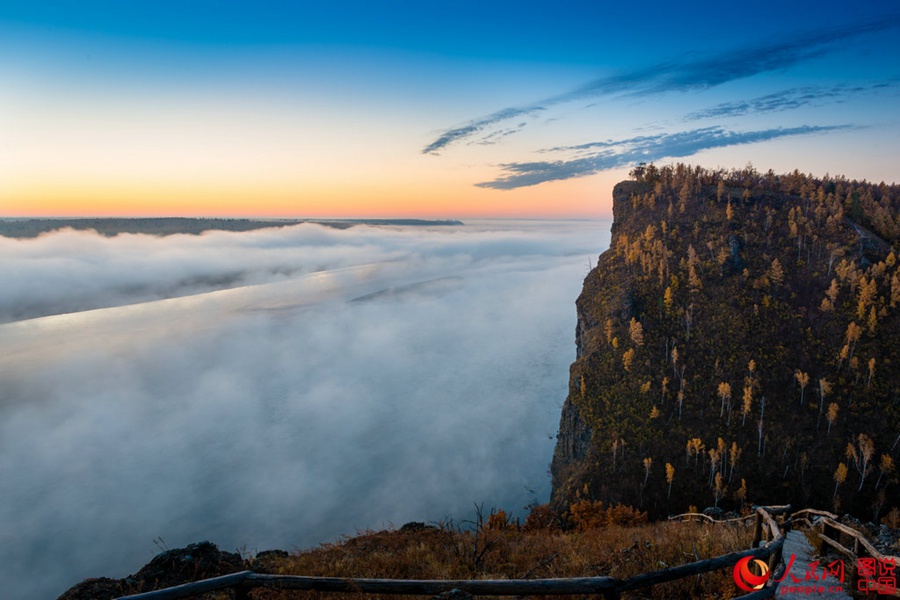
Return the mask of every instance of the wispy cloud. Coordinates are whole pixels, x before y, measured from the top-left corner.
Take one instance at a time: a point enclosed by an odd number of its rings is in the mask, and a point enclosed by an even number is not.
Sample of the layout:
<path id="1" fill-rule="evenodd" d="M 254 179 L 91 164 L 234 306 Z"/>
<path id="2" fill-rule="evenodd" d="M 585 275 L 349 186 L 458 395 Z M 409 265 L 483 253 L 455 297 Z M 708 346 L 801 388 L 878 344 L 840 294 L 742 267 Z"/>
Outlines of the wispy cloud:
<path id="1" fill-rule="evenodd" d="M 496 130 L 489 133 L 480 139 L 470 143 L 481 145 L 492 145 L 496 144 L 501 140 L 506 137 L 516 133 L 527 126 L 527 122 L 522 122 L 514 126 Z"/>
<path id="2" fill-rule="evenodd" d="M 552 151 L 565 151 L 580 152 L 591 149 L 589 155 L 567 160 L 509 163 L 501 166 L 509 174 L 491 181 L 475 184 L 479 187 L 503 190 L 508 190 L 535 185 L 546 182 L 581 177 L 612 169 L 648 161 L 689 156 L 706 149 L 753 143 L 783 137 L 824 132 L 848 128 L 848 125 L 835 126 L 805 126 L 742 132 L 729 131 L 719 127 L 710 127 L 675 133 L 636 137 L 617 141 L 610 140 L 574 146 L 553 148 Z"/>
<path id="3" fill-rule="evenodd" d="M 777 112 L 796 109 L 808 106 L 818 106 L 831 102 L 840 102 L 851 96 L 866 93 L 870 93 L 896 86 L 896 82 L 888 82 L 865 86 L 810 86 L 785 90 L 752 99 L 718 104 L 708 108 L 690 113 L 685 117 L 685 121 L 691 121 L 714 118 L 740 117 L 752 114 Z"/>
<path id="4" fill-rule="evenodd" d="M 847 47 L 845 42 L 849 39 L 873 32 L 900 26 L 900 14 L 876 20 L 821 29 L 789 37 L 789 41 L 768 42 L 731 51 L 702 59 L 665 62 L 642 69 L 596 79 L 577 88 L 523 106 L 506 108 L 472 121 L 465 125 L 447 130 L 423 149 L 423 153 L 434 153 L 508 119 L 530 115 L 556 105 L 585 99 L 608 96 L 647 96 L 673 92 L 700 91 L 732 81 L 787 68 Z"/>
<path id="5" fill-rule="evenodd" d="M 545 108 L 536 104 L 531 106 L 518 108 L 514 107 L 501 110 L 482 118 L 475 120 L 464 126 L 448 130 L 443 133 L 423 150 L 423 153 L 434 153 L 455 142 L 469 137 L 496 123 L 502 122 L 512 118 L 531 115 L 545 110 Z"/>

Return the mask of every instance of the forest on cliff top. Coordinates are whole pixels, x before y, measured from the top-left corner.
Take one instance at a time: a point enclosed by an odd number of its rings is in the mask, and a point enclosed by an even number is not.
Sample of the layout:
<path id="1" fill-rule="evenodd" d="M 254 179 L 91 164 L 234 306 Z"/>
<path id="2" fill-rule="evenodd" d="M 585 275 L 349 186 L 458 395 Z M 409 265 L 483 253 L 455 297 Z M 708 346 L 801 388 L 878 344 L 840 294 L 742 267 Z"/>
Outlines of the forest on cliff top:
<path id="1" fill-rule="evenodd" d="M 896 465 L 900 448 L 900 275 L 900 186 L 853 181 L 841 177 L 760 173 L 752 167 L 728 171 L 677 164 L 670 166 L 639 165 L 615 190 L 612 244 L 586 279 L 579 301 L 578 358 L 572 366 L 567 407 L 589 433 L 589 444 L 575 457 L 565 451 L 566 433 L 562 430 L 553 467 L 555 505 L 561 509 L 579 500 L 630 504 L 659 517 L 706 505 L 735 510 L 749 503 L 786 503 L 844 511 L 875 521 L 900 503 Z"/>

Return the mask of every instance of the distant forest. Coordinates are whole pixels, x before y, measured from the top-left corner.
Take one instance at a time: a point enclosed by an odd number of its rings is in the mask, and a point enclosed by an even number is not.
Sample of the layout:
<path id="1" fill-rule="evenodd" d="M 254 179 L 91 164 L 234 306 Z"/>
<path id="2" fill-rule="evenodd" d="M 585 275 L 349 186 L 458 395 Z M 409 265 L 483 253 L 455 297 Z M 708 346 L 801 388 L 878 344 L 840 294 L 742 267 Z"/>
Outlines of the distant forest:
<path id="1" fill-rule="evenodd" d="M 98 234 L 110 237 L 124 233 L 136 233 L 161 236 L 177 234 L 191 234 L 196 235 L 210 230 L 229 231 L 248 231 L 265 228 L 290 226 L 302 223 L 314 223 L 335 228 L 344 229 L 357 225 L 418 226 L 436 226 L 463 225 L 461 221 L 451 220 L 386 219 L 343 219 L 325 220 L 303 219 L 281 219 L 273 220 L 214 218 L 191 218 L 165 217 L 163 218 L 66 218 L 0 219 L 0 236 L 15 238 L 33 238 L 43 233 L 68 228 L 78 230 L 95 230 Z"/>

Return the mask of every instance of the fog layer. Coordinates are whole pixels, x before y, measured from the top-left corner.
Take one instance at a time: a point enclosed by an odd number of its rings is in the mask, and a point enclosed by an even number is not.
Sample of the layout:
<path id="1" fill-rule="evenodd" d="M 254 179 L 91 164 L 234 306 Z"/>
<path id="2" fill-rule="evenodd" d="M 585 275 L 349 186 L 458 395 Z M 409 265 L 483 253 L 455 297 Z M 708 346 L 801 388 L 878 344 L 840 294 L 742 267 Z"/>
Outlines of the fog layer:
<path id="1" fill-rule="evenodd" d="M 472 516 L 474 502 L 519 513 L 530 500 L 546 501 L 549 491 L 547 471 L 574 351 L 575 301 L 589 265 L 608 244 L 609 222 L 485 222 L 450 228 L 353 228 L 339 231 L 310 224 L 274 230 L 160 238 L 132 235 L 104 238 L 86 233 L 64 232 L 31 240 L 2 240 L 0 306 L 10 320 L 33 304 L 50 314 L 75 305 L 81 308 L 127 305 L 7 323 L 0 326 L 0 532 L 0 580 L 10 599 L 52 598 L 83 578 L 132 574 L 159 551 L 154 538 L 172 548 L 207 539 L 228 550 L 307 547 L 359 529 Z M 139 301 L 199 290 L 183 283 L 237 272 L 247 286 L 160 301 Z"/>

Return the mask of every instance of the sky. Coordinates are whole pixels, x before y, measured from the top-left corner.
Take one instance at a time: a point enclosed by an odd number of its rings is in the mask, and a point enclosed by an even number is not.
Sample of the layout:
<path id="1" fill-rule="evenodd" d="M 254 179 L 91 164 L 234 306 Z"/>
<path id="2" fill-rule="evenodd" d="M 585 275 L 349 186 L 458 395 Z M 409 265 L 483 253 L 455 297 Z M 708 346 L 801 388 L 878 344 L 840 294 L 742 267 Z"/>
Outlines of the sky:
<path id="1" fill-rule="evenodd" d="M 894 0 L 758 2 L 650 1 L 639 4 L 577 1 L 545 2 L 406 1 L 252 2 L 44 1 L 6 0 L 0 12 L 0 216 L 130 216 L 439 217 L 605 217 L 611 213 L 611 189 L 637 162 L 688 162 L 714 168 L 753 165 L 762 170 L 841 174 L 850 178 L 896 182 L 900 148 L 900 9 Z"/>
<path id="2" fill-rule="evenodd" d="M 247 556 L 269 549 L 307 548 L 370 528 L 475 518 L 475 504 L 523 517 L 527 503 L 548 501 L 550 490 L 549 466 L 574 352 L 575 301 L 590 265 L 609 243 L 609 220 L 531 221 L 476 221 L 453 227 L 357 227 L 341 230 L 310 224 L 254 231 L 159 237 L 129 234 L 107 238 L 91 232 L 66 230 L 26 240 L 0 239 L 0 351 L 0 539 L 16 541 L 0 545 L 0 580 L 5 600 L 53 598 L 87 577 L 122 577 L 136 572 L 162 550 L 207 540 Z"/>

